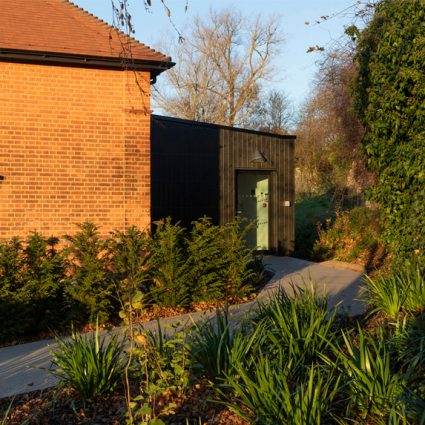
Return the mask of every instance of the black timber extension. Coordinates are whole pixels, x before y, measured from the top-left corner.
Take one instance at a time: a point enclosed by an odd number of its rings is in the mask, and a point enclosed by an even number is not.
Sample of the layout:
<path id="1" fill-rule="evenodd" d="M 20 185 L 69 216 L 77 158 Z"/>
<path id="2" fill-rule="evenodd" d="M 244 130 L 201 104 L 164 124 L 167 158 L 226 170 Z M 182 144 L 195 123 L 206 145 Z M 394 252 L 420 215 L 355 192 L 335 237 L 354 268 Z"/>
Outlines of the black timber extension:
<path id="1" fill-rule="evenodd" d="M 223 224 L 231 220 L 238 214 L 244 197 L 255 198 L 260 207 L 267 211 L 267 231 L 265 251 L 282 254 L 291 254 L 294 248 L 294 204 L 295 198 L 294 175 L 294 148 L 295 136 L 281 135 L 235 128 L 155 115 L 152 115 L 151 136 L 151 217 L 153 222 L 169 216 L 187 226 L 193 221 L 202 216 L 210 216 L 215 224 Z M 254 189 L 245 190 L 244 187 L 256 179 L 258 189 L 262 183 L 265 192 L 254 193 Z"/>

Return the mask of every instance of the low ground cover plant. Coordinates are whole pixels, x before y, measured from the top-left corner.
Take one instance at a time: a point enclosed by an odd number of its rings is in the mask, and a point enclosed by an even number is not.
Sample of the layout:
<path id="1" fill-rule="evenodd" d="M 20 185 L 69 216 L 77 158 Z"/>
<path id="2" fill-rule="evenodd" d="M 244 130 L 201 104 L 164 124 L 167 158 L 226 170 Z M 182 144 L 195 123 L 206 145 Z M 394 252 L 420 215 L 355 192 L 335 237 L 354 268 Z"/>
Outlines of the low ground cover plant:
<path id="1" fill-rule="evenodd" d="M 111 395 L 119 384 L 123 382 L 125 364 L 124 349 L 124 341 L 119 339 L 117 335 L 101 336 L 97 325 L 94 333 L 82 335 L 74 331 L 70 339 L 56 339 L 59 348 L 51 350 L 52 358 L 52 366 L 51 373 L 58 378 L 61 386 L 75 391 L 77 396 L 85 403 L 89 401 L 95 401 L 101 397 Z"/>
<path id="2" fill-rule="evenodd" d="M 207 218 L 200 218 L 188 231 L 168 218 L 157 223 L 156 231 L 151 235 L 134 227 L 114 232 L 107 238 L 101 237 L 100 229 L 92 223 L 81 223 L 75 235 L 67 235 L 61 240 L 34 233 L 24 240 L 16 238 L 0 243 L 0 316 L 5 318 L 0 325 L 0 343 L 10 342 L 31 336 L 43 336 L 43 332 L 58 331 L 69 327 L 71 322 L 78 326 L 95 323 L 96 319 L 101 323 L 108 322 L 116 323 L 139 319 L 151 309 L 168 309 L 167 313 L 187 311 L 200 304 L 208 306 L 215 303 L 241 300 L 254 289 L 257 282 L 264 280 L 264 267 L 260 259 L 256 259 L 245 244 L 245 235 L 249 228 L 240 219 L 223 226 L 216 226 Z"/>

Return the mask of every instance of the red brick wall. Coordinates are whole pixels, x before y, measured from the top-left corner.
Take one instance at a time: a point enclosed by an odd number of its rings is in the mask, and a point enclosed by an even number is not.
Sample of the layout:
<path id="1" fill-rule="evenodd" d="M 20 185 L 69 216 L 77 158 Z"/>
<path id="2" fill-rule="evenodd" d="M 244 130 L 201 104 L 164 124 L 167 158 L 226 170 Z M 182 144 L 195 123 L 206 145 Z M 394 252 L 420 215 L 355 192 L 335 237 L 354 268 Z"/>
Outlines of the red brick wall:
<path id="1" fill-rule="evenodd" d="M 143 228 L 150 222 L 150 136 L 149 73 L 135 73 L 128 71 L 104 70 L 0 62 L 0 175 L 5 177 L 0 183 L 0 239 L 15 235 L 24 236 L 34 229 L 48 235 L 59 235 L 76 232 L 76 224 L 88 220 L 100 225 L 104 234 L 113 229 L 121 229 L 133 224 Z"/>

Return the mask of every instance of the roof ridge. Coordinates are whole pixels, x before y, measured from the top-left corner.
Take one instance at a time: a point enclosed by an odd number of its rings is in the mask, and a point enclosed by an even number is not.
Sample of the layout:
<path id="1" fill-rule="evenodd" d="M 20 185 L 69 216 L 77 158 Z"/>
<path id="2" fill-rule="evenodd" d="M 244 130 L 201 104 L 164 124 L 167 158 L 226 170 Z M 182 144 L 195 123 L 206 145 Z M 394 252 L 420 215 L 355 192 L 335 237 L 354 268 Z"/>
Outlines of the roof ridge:
<path id="1" fill-rule="evenodd" d="M 76 4 L 77 0 L 0 0 L 2 4 L 0 16 L 0 28 L 5 30 L 0 32 L 0 60 L 21 55 L 26 60 L 36 57 L 43 61 L 51 62 L 63 57 L 64 62 L 79 60 L 86 63 L 88 58 L 90 63 L 97 61 L 99 66 L 106 61 L 110 63 L 120 63 L 127 58 L 135 66 L 150 70 L 156 75 L 174 65 L 170 56 L 156 50 L 141 42 L 130 34 L 126 34 L 125 28 L 119 30 L 115 15 L 112 25 L 84 9 Z"/>
<path id="2" fill-rule="evenodd" d="M 77 9 L 79 13 L 86 15 L 97 25 L 105 27 L 110 31 L 115 31 L 119 39 L 120 35 L 125 38 L 139 46 L 147 49 L 150 53 L 154 53 L 162 55 L 166 60 L 166 58 L 171 59 L 171 58 L 158 51 L 138 40 L 134 37 L 130 35 L 119 29 L 113 25 L 108 23 L 104 20 L 98 17 L 75 3 L 71 0 L 60 0 L 64 3 L 69 7 Z M 78 20 L 87 27 L 88 26 L 83 18 Z"/>

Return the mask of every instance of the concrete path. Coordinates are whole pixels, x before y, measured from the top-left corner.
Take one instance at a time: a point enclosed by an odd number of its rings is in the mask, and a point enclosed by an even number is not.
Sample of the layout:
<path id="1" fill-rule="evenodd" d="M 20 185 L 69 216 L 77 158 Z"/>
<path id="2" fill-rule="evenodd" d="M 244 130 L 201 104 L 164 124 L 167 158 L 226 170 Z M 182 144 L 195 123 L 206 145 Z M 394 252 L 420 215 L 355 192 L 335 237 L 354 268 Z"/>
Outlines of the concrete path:
<path id="1" fill-rule="evenodd" d="M 361 284 L 362 273 L 345 269 L 344 266 L 338 268 L 338 263 L 325 265 L 288 257 L 281 257 L 265 256 L 264 261 L 275 274 L 271 280 L 259 295 L 255 301 L 232 307 L 229 312 L 236 319 L 241 317 L 255 309 L 258 301 L 266 302 L 269 297 L 280 288 L 286 288 L 290 290 L 291 283 L 301 286 L 311 281 L 315 283 L 320 294 L 326 293 L 330 307 L 340 303 L 352 316 L 364 312 L 364 306 L 361 302 L 356 300 Z M 50 349 L 56 346 L 55 340 L 44 340 L 31 343 L 8 347 L 0 349 L 0 398 L 50 387 L 56 385 L 56 380 L 47 370 L 50 366 Z M 213 316 L 215 312 L 198 313 L 160 320 L 163 326 L 178 324 L 181 326 L 190 325 L 193 320 L 197 321 Z M 145 328 L 156 329 L 157 323 L 153 321 L 144 324 Z"/>

